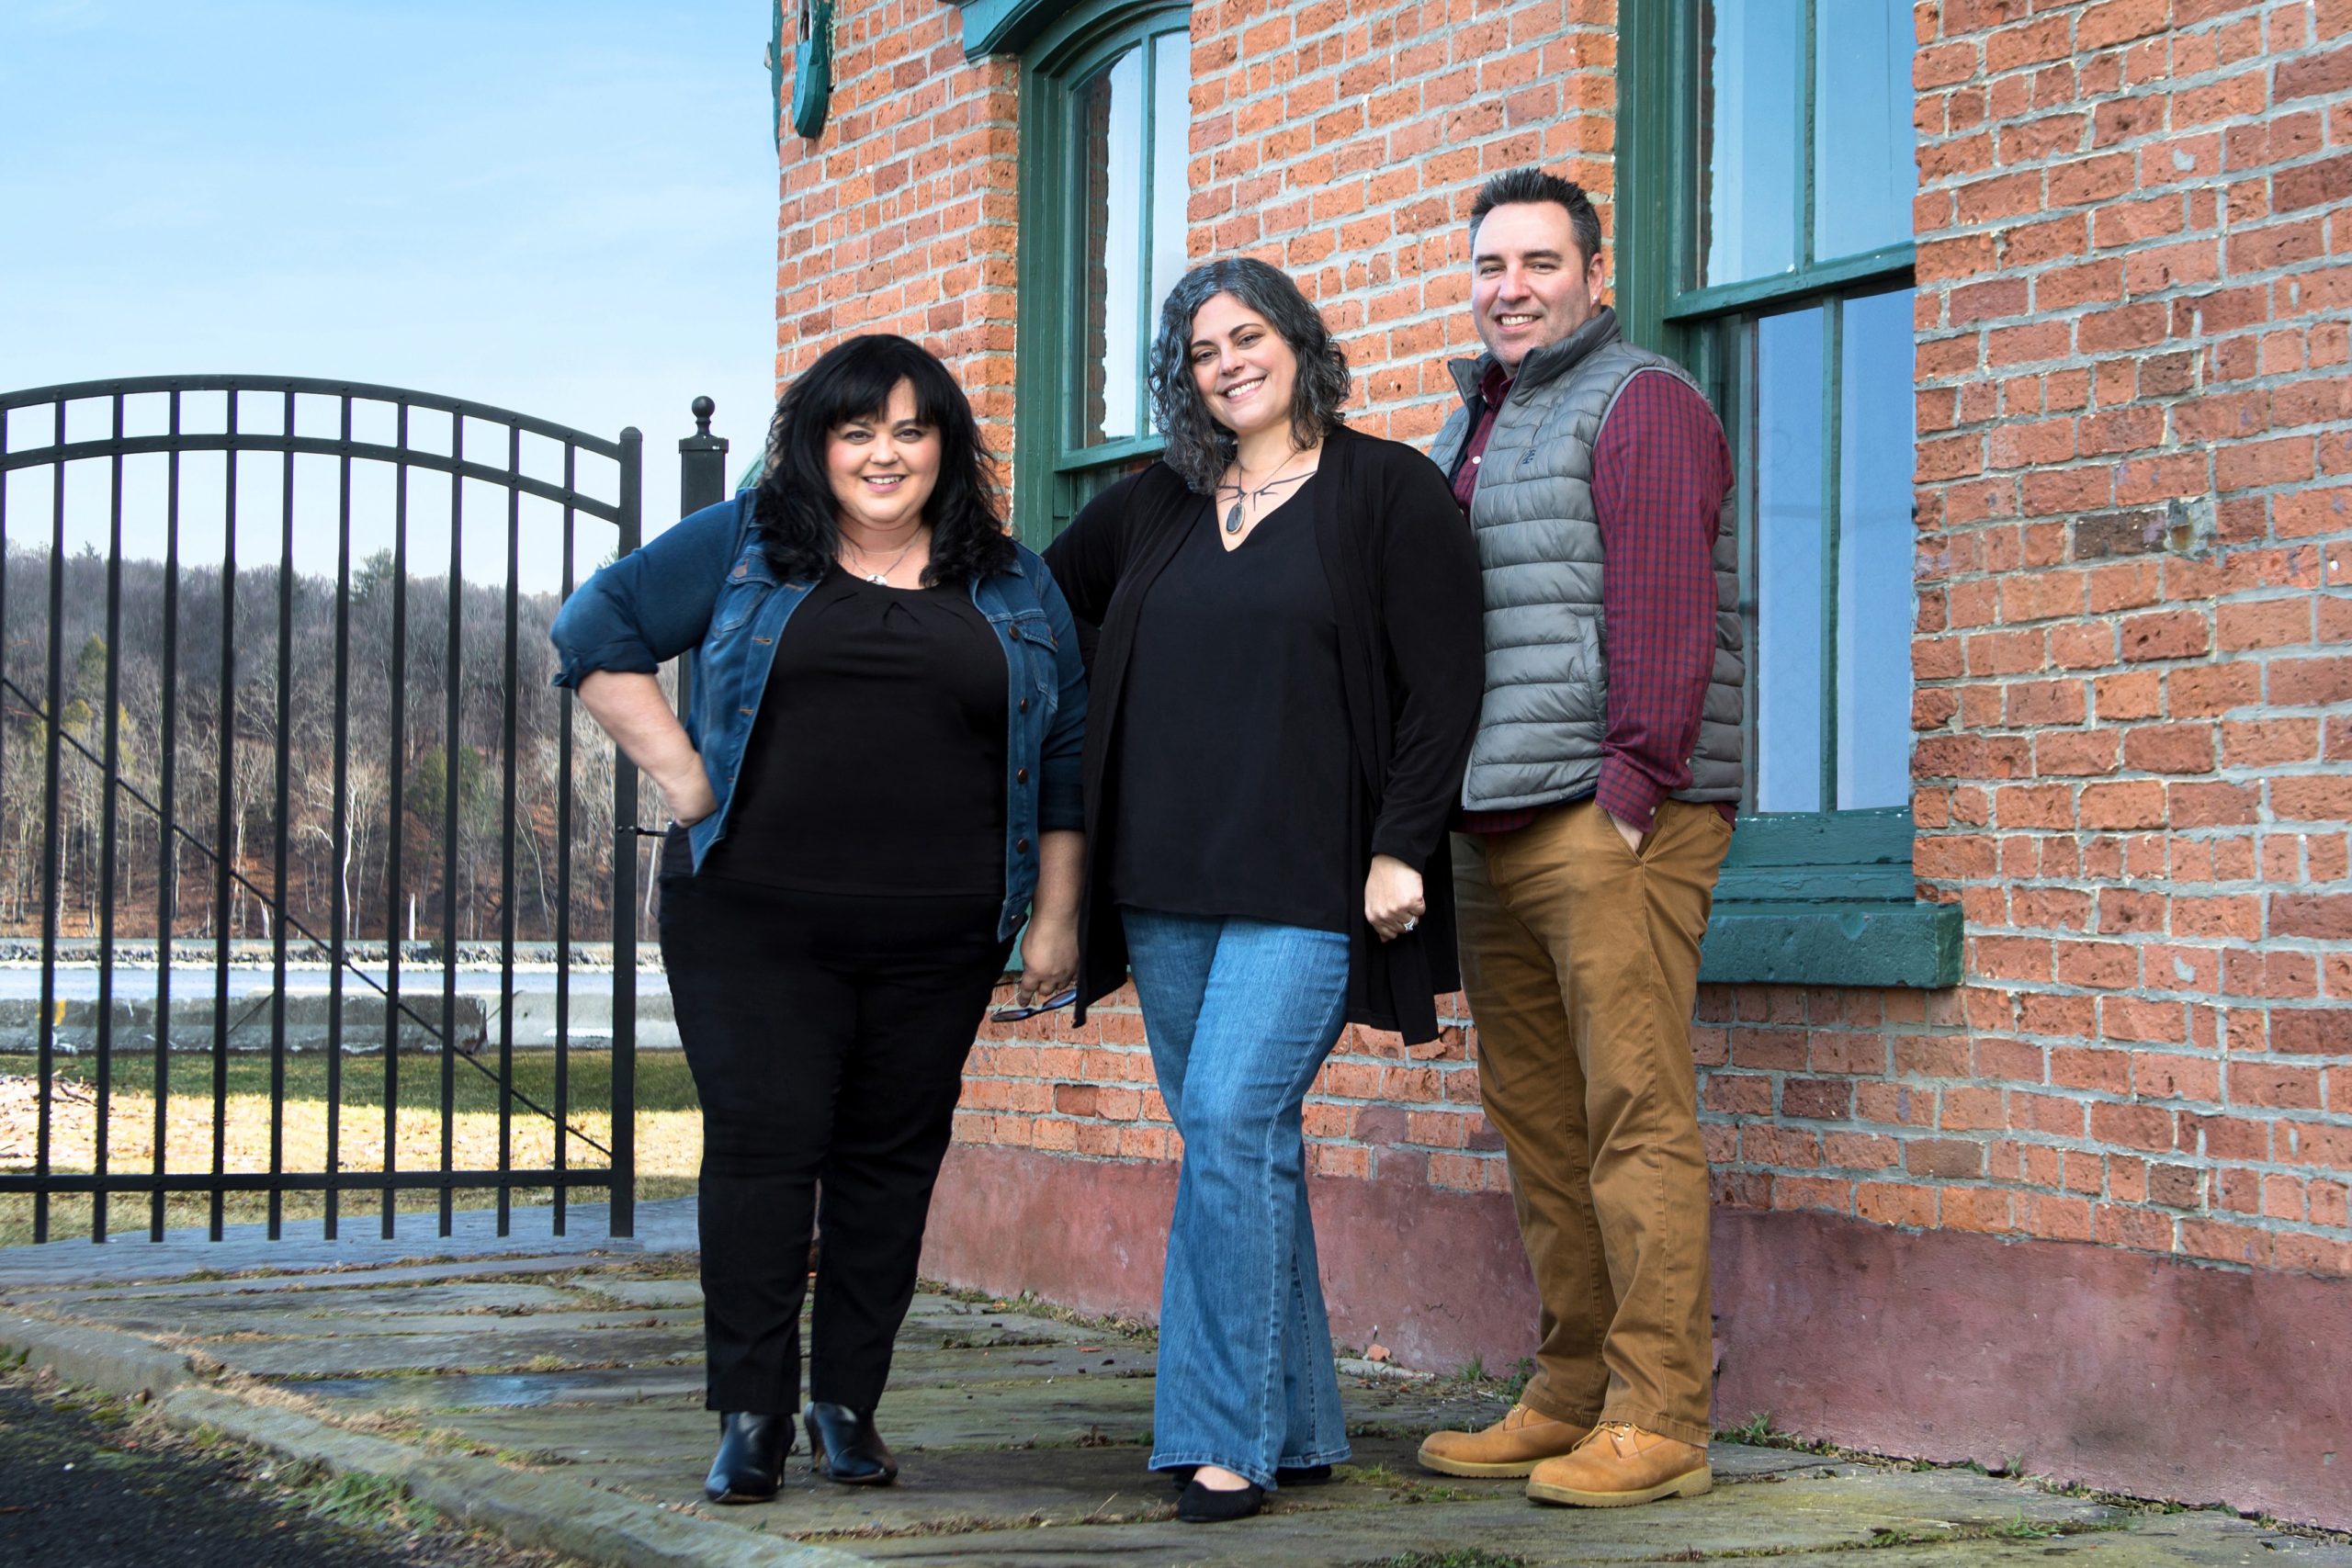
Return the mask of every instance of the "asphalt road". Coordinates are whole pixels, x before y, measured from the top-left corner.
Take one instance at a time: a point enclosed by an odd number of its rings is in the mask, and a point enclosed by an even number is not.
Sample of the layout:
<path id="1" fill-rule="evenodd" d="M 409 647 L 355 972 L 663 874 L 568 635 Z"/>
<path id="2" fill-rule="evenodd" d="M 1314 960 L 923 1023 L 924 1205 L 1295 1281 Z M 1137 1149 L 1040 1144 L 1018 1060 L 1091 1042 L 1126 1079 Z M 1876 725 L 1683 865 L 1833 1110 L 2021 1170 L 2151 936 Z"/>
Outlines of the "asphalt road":
<path id="1" fill-rule="evenodd" d="M 66 1568 L 557 1568 L 557 1560 L 454 1533 L 430 1519 L 385 1522 L 379 1508 L 375 1527 L 331 1522 L 310 1512 L 333 1483 L 290 1487 L 265 1461 L 242 1451 L 206 1451 L 175 1435 L 129 1423 L 102 1402 L 88 1410 L 14 1376 L 0 1381 L 0 1561 Z"/>

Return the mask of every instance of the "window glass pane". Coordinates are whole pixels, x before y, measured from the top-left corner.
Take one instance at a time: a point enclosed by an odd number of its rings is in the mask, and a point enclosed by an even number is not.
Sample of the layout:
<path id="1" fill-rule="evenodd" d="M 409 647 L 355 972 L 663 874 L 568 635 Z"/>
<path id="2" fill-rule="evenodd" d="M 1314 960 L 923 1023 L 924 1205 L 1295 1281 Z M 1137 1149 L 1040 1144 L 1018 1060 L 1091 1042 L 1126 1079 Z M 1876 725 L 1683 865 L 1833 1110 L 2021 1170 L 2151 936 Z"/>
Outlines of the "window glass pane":
<path id="1" fill-rule="evenodd" d="M 1803 0 L 1724 0 L 1703 7 L 1708 68 L 1702 109 L 1706 160 L 1702 197 L 1704 283 L 1714 285 L 1768 276 L 1798 265 L 1799 162 L 1804 142 L 1801 111 Z"/>
<path id="2" fill-rule="evenodd" d="M 1904 290 L 1845 301 L 1842 321 L 1839 448 L 1840 463 L 1838 576 L 1838 807 L 1850 809 L 1904 805 L 1910 798 L 1910 635 L 1914 618 L 1914 385 L 1913 291 Z"/>
<path id="3" fill-rule="evenodd" d="M 1155 95 L 1151 231 L 1152 257 L 1149 296 L 1145 302 L 1146 339 L 1157 330 L 1159 309 L 1185 270 L 1191 83 L 1189 33 L 1178 30 L 1154 39 Z"/>
<path id="4" fill-rule="evenodd" d="M 1079 369 L 1074 442 L 1082 447 L 1140 434 L 1138 396 L 1142 345 L 1137 340 L 1136 294 L 1142 284 L 1143 51 L 1132 48 L 1076 87 L 1072 105 L 1082 192 L 1080 268 L 1082 310 L 1075 336 Z"/>
<path id="5" fill-rule="evenodd" d="M 1824 260 L 1860 254 L 1912 239 L 1912 204 L 1917 183 L 1912 78 L 1914 24 L 1910 0 L 1816 0 L 1814 256 Z"/>
<path id="6" fill-rule="evenodd" d="M 1757 803 L 1761 811 L 1821 811 L 1822 642 L 1823 310 L 1814 308 L 1762 319 L 1756 327 L 1755 506 L 1757 582 Z"/>

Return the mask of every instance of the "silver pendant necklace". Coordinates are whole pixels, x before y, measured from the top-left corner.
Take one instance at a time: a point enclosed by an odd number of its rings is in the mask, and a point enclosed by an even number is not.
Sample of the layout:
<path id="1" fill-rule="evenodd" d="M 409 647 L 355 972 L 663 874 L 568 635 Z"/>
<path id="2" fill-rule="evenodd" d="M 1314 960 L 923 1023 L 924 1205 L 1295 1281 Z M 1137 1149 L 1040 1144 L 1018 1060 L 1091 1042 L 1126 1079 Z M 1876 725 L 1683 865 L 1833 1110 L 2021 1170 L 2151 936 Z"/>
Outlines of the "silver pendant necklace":
<path id="1" fill-rule="evenodd" d="M 849 568 L 846 560 L 842 563 L 855 575 L 871 583 L 888 586 L 889 574 L 898 569 L 914 547 L 922 537 L 922 530 L 919 526 L 906 545 L 880 571 L 863 570 L 857 568 Z M 856 551 L 862 560 L 866 555 L 863 547 L 843 537 L 839 543 Z"/>
<path id="2" fill-rule="evenodd" d="M 1238 535 L 1244 525 L 1246 502 L 1255 500 L 1261 501 L 1278 485 L 1299 482 L 1311 476 L 1315 469 L 1284 479 L 1280 477 L 1282 468 L 1296 458 L 1295 454 L 1276 468 L 1275 476 L 1256 489 L 1245 489 L 1241 483 L 1217 486 L 1218 496 L 1231 493 L 1235 499 L 1224 520 L 1224 531 L 1227 536 Z M 1243 477 L 1238 458 L 1236 464 L 1237 482 Z"/>

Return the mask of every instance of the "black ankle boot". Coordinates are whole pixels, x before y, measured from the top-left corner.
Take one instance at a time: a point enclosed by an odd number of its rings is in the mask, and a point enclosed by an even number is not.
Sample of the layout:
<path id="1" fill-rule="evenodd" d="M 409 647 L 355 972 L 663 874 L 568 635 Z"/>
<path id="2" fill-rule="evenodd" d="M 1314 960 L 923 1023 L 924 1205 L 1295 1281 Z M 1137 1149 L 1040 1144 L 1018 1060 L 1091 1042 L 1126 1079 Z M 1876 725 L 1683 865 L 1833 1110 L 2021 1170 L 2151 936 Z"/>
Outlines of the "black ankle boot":
<path id="1" fill-rule="evenodd" d="M 1183 1522 L 1224 1522 L 1256 1516 L 1262 1508 L 1265 1489 L 1256 1483 L 1246 1483 L 1239 1488 L 1226 1490 L 1209 1488 L 1195 1479 L 1188 1483 L 1178 1503 L 1177 1518 Z"/>
<path id="2" fill-rule="evenodd" d="M 850 1484 L 889 1484 L 899 1470 L 895 1456 L 876 1433 L 871 1415 L 838 1404 L 810 1403 L 804 1415 L 817 1472 L 839 1483 Z"/>
<path id="3" fill-rule="evenodd" d="M 705 1483 L 706 1495 L 716 1504 L 765 1503 L 777 1493 L 785 1461 L 792 1447 L 792 1423 L 789 1415 L 729 1413 L 721 1415 L 721 1442 Z"/>

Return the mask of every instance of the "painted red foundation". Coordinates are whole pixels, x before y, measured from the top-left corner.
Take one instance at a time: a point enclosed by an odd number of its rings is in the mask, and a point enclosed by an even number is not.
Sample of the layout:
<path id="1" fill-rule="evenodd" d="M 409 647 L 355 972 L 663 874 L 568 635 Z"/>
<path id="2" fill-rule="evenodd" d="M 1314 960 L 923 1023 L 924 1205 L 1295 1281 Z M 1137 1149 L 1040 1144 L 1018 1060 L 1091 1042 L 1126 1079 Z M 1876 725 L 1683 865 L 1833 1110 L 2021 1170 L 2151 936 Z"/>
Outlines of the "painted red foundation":
<path id="1" fill-rule="evenodd" d="M 2030 1472 L 2135 1495 L 2229 1506 L 2337 1528 L 2352 1528 L 2352 1280 L 2208 1269 L 2097 1246 L 1903 1231 L 1820 1213 L 1720 1211 L 1713 1221 L 1715 1308 L 1723 1361 L 1715 1403 L 1719 1424 L 1767 1411 L 1778 1428 L 1883 1453 L 1993 1465 L 2020 1455 Z M 1456 1371 L 1475 1356 L 1499 1371 L 1532 1351 L 1535 1303 L 1508 1200 L 1407 1183 L 1321 1179 L 1313 1188 L 1323 1275 L 1336 1339 L 1358 1347 L 1377 1337 L 1407 1367 Z M 1001 1293 L 1028 1291 L 1086 1312 L 1155 1316 L 1176 1169 L 959 1145 L 937 1188 L 924 1264 L 927 1276 Z"/>
<path id="2" fill-rule="evenodd" d="M 1999 1239 L 1949 1232 L 1908 1233 L 1825 1214 L 1719 1212 L 1714 1224 L 1715 1312 L 1725 1351 L 1715 1400 L 1719 1423 L 1768 1410 L 1781 1427 L 1879 1451 L 1945 1461 L 2022 1459 L 2027 1472 L 2137 1495 L 2253 1509 L 2297 1520 L 2352 1529 L 2352 1280 L 2207 1268 L 2086 1244 Z"/>

